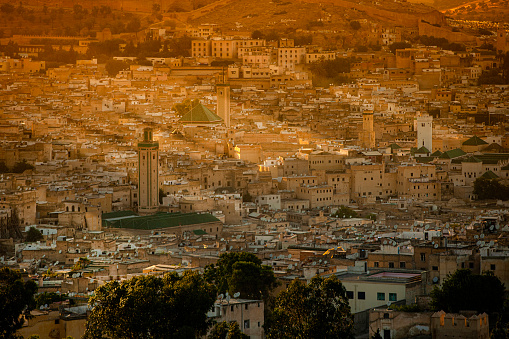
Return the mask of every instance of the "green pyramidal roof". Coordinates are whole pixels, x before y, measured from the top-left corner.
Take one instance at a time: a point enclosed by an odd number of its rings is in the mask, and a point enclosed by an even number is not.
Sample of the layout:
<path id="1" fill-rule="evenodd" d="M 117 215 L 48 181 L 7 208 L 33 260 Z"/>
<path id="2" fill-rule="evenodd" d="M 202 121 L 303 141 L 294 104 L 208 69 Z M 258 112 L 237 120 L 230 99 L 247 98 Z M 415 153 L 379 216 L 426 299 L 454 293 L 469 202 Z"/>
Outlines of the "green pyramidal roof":
<path id="1" fill-rule="evenodd" d="M 486 172 L 479 178 L 492 179 L 497 179 L 498 177 L 498 175 L 497 175 L 490 170 Z"/>
<path id="2" fill-rule="evenodd" d="M 185 114 L 182 117 L 179 121 L 182 123 L 198 123 L 205 124 L 218 123 L 224 120 L 206 107 L 200 103 L 195 106 L 189 111 Z"/>
<path id="3" fill-rule="evenodd" d="M 431 152 L 424 146 L 423 146 L 414 152 L 417 154 L 426 154 Z"/>
<path id="4" fill-rule="evenodd" d="M 483 140 L 476 136 L 473 136 L 473 137 L 469 139 L 464 142 L 463 141 L 463 145 L 470 146 L 476 146 L 489 144 L 487 142 Z"/>

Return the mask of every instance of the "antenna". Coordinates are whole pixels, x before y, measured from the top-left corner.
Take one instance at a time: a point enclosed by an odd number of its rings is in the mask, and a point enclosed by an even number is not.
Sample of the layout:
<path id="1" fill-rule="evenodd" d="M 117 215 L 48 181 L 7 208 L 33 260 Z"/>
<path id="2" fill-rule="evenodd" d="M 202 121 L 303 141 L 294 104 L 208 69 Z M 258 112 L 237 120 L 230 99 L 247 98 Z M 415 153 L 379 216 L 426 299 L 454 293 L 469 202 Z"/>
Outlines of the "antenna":
<path id="1" fill-rule="evenodd" d="M 240 296 L 240 292 L 236 292 L 233 296 L 234 298 L 238 298 Z"/>

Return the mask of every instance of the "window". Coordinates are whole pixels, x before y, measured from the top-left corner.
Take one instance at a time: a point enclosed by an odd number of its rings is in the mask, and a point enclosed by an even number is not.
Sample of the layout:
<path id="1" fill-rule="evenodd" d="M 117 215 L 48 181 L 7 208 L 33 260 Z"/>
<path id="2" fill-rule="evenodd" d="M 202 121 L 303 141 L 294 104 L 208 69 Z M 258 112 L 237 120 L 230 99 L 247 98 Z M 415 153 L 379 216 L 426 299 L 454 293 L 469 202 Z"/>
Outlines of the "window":
<path id="1" fill-rule="evenodd" d="M 389 268 L 394 268 L 394 262 L 389 262 L 388 266 L 389 264 Z"/>
<path id="2" fill-rule="evenodd" d="M 365 300 L 365 292 L 358 292 L 358 299 L 361 300 Z"/>
<path id="3" fill-rule="evenodd" d="M 377 300 L 380 300 L 384 301 L 385 299 L 385 293 L 381 292 L 377 292 Z"/>
<path id="4" fill-rule="evenodd" d="M 432 266 L 432 270 L 434 271 L 438 271 L 438 266 Z"/>
<path id="5" fill-rule="evenodd" d="M 374 267 L 379 267 L 379 262 L 374 262 Z"/>
<path id="6" fill-rule="evenodd" d="M 384 319 L 389 319 L 390 317 L 389 313 L 384 313 Z"/>
<path id="7" fill-rule="evenodd" d="M 249 320 L 245 320 L 244 323 L 244 329 L 248 329 L 250 326 L 250 322 Z"/>
<path id="8" fill-rule="evenodd" d="M 405 268 L 406 267 L 406 263 L 404 262 L 400 262 L 399 268 L 400 267 L 401 268 Z"/>
<path id="9" fill-rule="evenodd" d="M 397 301 L 397 293 L 389 293 L 389 301 Z"/>
<path id="10" fill-rule="evenodd" d="M 474 263 L 470 262 L 469 264 L 469 268 L 472 269 L 474 268 Z"/>
<path id="11" fill-rule="evenodd" d="M 490 270 L 494 271 L 496 269 L 496 265 L 495 264 L 491 264 L 490 266 Z"/>
<path id="12" fill-rule="evenodd" d="M 420 256 L 422 262 L 423 260 L 423 263 L 426 259 L 426 254 L 425 253 L 421 253 Z"/>
<path id="13" fill-rule="evenodd" d="M 346 294 L 348 299 L 354 299 L 354 292 L 352 291 L 347 291 Z"/>

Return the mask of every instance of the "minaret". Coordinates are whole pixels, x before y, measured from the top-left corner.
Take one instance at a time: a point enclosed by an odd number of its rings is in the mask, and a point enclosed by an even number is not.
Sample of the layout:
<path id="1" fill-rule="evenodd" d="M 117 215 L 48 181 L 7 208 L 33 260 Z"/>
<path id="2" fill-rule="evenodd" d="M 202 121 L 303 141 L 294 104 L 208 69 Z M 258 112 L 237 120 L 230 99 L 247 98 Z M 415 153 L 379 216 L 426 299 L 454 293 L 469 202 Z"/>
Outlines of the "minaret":
<path id="1" fill-rule="evenodd" d="M 159 147 L 159 143 L 153 140 L 153 130 L 147 127 L 144 131 L 144 140 L 138 143 L 138 154 L 139 158 L 138 167 L 138 211 L 140 215 L 152 214 L 158 211 L 159 199 Z"/>
<path id="2" fill-rule="evenodd" d="M 375 143 L 374 120 L 374 116 L 372 111 L 366 111 L 362 113 L 363 121 L 363 126 L 361 142 L 363 148 L 370 149 L 374 149 L 375 147 Z"/>
<path id="3" fill-rule="evenodd" d="M 433 116 L 421 116 L 417 117 L 416 121 L 417 129 L 417 144 L 416 146 L 419 150 L 423 145 L 429 152 L 433 153 L 432 144 L 432 126 Z"/>
<path id="4" fill-rule="evenodd" d="M 226 128 L 230 127 L 230 85 L 225 83 L 225 76 L 223 68 L 222 77 L 222 83 L 216 85 L 217 99 L 216 114 L 223 119 Z"/>

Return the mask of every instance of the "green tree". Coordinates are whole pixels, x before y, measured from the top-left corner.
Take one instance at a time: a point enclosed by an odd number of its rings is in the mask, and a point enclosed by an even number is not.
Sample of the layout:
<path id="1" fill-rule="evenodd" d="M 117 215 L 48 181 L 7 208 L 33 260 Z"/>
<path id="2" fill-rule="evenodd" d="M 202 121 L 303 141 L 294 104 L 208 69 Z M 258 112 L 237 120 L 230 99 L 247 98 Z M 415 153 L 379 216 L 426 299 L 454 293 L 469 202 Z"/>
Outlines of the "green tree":
<path id="1" fill-rule="evenodd" d="M 352 20 L 354 21 L 350 21 L 350 27 L 354 30 L 356 31 L 360 29 L 361 27 L 360 23 L 358 21 Z"/>
<path id="2" fill-rule="evenodd" d="M 258 30 L 254 30 L 256 31 L 253 31 L 251 35 L 252 39 L 262 39 L 264 38 L 264 34 L 260 31 Z"/>
<path id="3" fill-rule="evenodd" d="M 137 32 L 140 30 L 141 26 L 141 22 L 139 18 L 135 17 L 128 22 L 126 26 L 126 30 L 129 32 Z"/>
<path id="4" fill-rule="evenodd" d="M 15 332 L 20 329 L 24 322 L 24 317 L 30 318 L 30 312 L 35 306 L 34 294 L 37 292 L 37 286 L 35 282 L 31 280 L 25 282 L 19 272 L 5 267 L 0 269 L 0 338 L 16 338 Z"/>
<path id="5" fill-rule="evenodd" d="M 221 255 L 216 265 L 209 265 L 205 267 L 205 276 L 207 281 L 215 283 L 219 293 L 229 292 L 231 296 L 239 291 L 241 298 L 260 299 L 268 300 L 270 292 L 277 286 L 277 282 L 271 267 L 266 265 L 261 265 L 261 260 L 252 253 L 244 252 L 230 252 Z"/>
<path id="6" fill-rule="evenodd" d="M 445 279 L 441 287 L 435 287 L 431 294 L 432 300 L 431 305 L 434 310 L 443 310 L 449 313 L 456 313 L 462 310 L 473 310 L 479 313 L 485 312 L 489 314 L 502 311 L 504 306 L 504 300 L 505 288 L 503 283 L 491 272 L 486 272 L 480 275 L 475 275 L 468 269 L 460 269 Z"/>
<path id="7" fill-rule="evenodd" d="M 117 60 L 111 59 L 113 60 L 108 60 L 106 63 L 105 68 L 107 72 L 110 77 L 115 77 L 119 72 L 124 70 L 129 69 L 129 64 L 126 62 L 121 60 Z"/>
<path id="8" fill-rule="evenodd" d="M 396 50 L 399 49 L 403 49 L 412 47 L 413 46 L 409 43 L 405 42 L 395 42 L 389 46 L 390 51 L 394 54 L 395 54 Z"/>
<path id="9" fill-rule="evenodd" d="M 238 323 L 234 321 L 229 323 L 225 321 L 215 324 L 207 338 L 210 339 L 248 339 L 249 337 L 240 330 Z"/>
<path id="10" fill-rule="evenodd" d="M 474 182 L 474 189 L 473 193 L 476 195 L 478 200 L 494 199 L 507 200 L 509 199 L 509 187 L 503 184 L 497 179 L 490 179 L 480 177 L 482 178 L 477 178 Z"/>
<path id="11" fill-rule="evenodd" d="M 121 339 L 142 338 L 146 339 L 157 338 L 193 338 L 204 335 L 211 324 L 206 314 L 213 305 L 216 298 L 216 291 L 213 285 L 206 282 L 201 274 L 193 272 L 186 272 L 181 278 L 177 273 L 167 274 L 163 278 L 152 276 L 138 276 L 122 282 L 112 281 L 105 284 L 96 289 L 95 294 L 88 303 L 93 307 L 86 325 L 85 338 L 102 338 L 106 337 Z"/>
<path id="12" fill-rule="evenodd" d="M 356 212 L 352 209 L 346 206 L 342 205 L 341 205 L 333 216 L 337 218 L 353 218 L 357 217 L 357 212 Z"/>
<path id="13" fill-rule="evenodd" d="M 35 296 L 36 308 L 38 308 L 42 305 L 50 304 L 56 302 L 64 301 L 68 299 L 68 295 L 66 294 L 58 294 L 54 292 L 42 292 L 44 293 L 40 293 Z"/>
<path id="14" fill-rule="evenodd" d="M 73 271 L 80 270 L 84 269 L 89 266 L 91 262 L 88 258 L 84 257 L 80 257 L 77 262 L 73 265 L 72 269 Z"/>
<path id="15" fill-rule="evenodd" d="M 5 14 L 11 14 L 15 11 L 15 7 L 11 4 L 7 3 L 5 3 L 0 6 L 0 11 Z"/>
<path id="16" fill-rule="evenodd" d="M 25 239 L 26 242 L 34 242 L 39 241 L 43 239 L 43 235 L 41 231 L 34 227 L 29 227 L 31 228 L 27 231 Z"/>
<path id="17" fill-rule="evenodd" d="M 274 310 L 268 321 L 267 338 L 288 339 L 292 338 L 311 339 L 353 338 L 353 321 L 345 288 L 337 277 L 333 276 L 326 279 L 316 276 L 307 284 L 297 279 L 290 284 L 287 290 L 280 293 L 276 299 Z"/>

